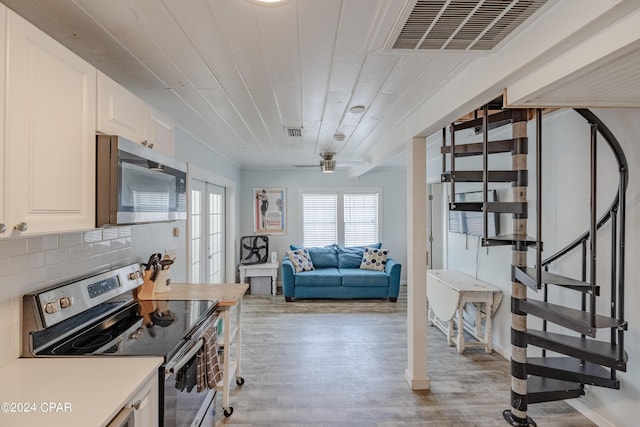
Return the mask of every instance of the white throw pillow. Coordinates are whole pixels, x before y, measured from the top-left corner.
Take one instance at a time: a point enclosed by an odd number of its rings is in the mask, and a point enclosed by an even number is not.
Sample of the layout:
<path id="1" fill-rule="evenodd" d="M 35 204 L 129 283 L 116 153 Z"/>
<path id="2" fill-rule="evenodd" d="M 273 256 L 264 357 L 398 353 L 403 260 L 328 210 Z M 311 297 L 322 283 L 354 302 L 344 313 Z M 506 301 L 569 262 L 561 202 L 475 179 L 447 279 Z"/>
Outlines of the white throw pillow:
<path id="1" fill-rule="evenodd" d="M 387 249 L 379 249 L 367 247 L 364 250 L 363 258 L 360 265 L 360 269 L 380 271 L 384 271 L 387 262 L 389 250 Z"/>
<path id="2" fill-rule="evenodd" d="M 311 260 L 311 258 L 307 249 L 296 249 L 298 250 L 287 251 L 287 255 L 289 259 L 292 263 L 296 272 L 298 273 L 300 272 L 314 270 L 314 266 Z"/>

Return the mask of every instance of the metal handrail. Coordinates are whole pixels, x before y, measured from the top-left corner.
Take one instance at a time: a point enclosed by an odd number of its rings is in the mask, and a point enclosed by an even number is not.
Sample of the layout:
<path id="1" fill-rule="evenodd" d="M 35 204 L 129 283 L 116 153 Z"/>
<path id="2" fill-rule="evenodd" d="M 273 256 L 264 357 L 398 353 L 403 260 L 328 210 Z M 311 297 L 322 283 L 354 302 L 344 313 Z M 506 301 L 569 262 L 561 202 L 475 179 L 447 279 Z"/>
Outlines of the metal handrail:
<path id="1" fill-rule="evenodd" d="M 603 137 L 612 150 L 616 158 L 619 167 L 620 175 L 618 190 L 614 198 L 609 207 L 599 219 L 596 223 L 596 230 L 600 229 L 610 218 L 613 212 L 616 211 L 621 204 L 621 194 L 623 199 L 624 197 L 628 183 L 628 164 L 623 150 L 617 139 L 605 124 L 593 113 L 589 110 L 585 109 L 576 109 L 574 110 L 588 121 L 596 124 L 599 132 Z M 566 246 L 542 261 L 542 266 L 548 265 L 580 245 L 582 241 L 590 237 L 590 230 L 587 230 Z M 621 214 L 624 218 L 624 213 L 622 210 Z"/>

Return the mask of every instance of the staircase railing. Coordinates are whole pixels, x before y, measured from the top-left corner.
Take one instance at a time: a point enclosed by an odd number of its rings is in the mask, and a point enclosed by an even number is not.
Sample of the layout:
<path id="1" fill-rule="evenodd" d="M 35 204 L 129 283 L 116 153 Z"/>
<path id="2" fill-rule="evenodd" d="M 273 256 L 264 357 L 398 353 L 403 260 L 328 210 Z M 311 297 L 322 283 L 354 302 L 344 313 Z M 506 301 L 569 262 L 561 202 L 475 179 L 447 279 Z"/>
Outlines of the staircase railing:
<path id="1" fill-rule="evenodd" d="M 595 221 L 595 213 L 592 214 L 592 223 L 590 228 L 564 247 L 540 262 L 541 267 L 548 270 L 550 264 L 558 260 L 571 252 L 578 247 L 582 247 L 582 280 L 585 281 L 589 262 L 587 262 L 588 253 L 586 244 L 606 222 L 611 221 L 611 300 L 611 317 L 616 318 L 624 325 L 624 296 L 625 274 L 624 268 L 625 256 L 626 190 L 628 183 L 628 163 L 624 152 L 618 140 L 606 125 L 591 111 L 587 109 L 575 109 L 591 126 L 592 147 L 594 147 L 597 132 L 602 136 L 609 146 L 617 162 L 619 174 L 618 189 L 610 205 L 597 221 Z M 624 351 L 623 341 L 624 337 L 623 331 L 620 327 L 616 337 L 616 331 L 612 329 L 610 342 L 614 345 L 620 343 L 618 347 L 621 359 Z M 595 285 L 595 270 L 591 268 L 591 282 Z M 591 301 L 591 317 L 595 316 L 595 303 Z M 582 310 L 586 312 L 586 302 L 583 294 Z M 545 285 L 544 301 L 547 302 L 547 294 Z M 593 301 L 596 295 L 594 291 L 591 296 Z M 542 330 L 546 330 L 546 322 L 544 322 Z M 591 180 L 595 179 L 594 172 Z"/>

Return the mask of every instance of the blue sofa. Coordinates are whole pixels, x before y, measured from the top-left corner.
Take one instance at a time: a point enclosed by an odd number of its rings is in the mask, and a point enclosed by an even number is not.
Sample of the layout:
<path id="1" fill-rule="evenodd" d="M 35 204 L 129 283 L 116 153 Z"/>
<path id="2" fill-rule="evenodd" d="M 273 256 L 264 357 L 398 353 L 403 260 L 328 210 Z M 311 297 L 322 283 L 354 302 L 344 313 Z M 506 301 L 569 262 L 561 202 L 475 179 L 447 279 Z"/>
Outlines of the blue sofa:
<path id="1" fill-rule="evenodd" d="M 286 255 L 282 261 L 282 278 L 283 292 L 286 301 L 291 301 L 295 298 L 318 298 L 337 299 L 360 298 L 388 298 L 392 303 L 398 299 L 401 270 L 401 265 L 391 258 L 387 258 L 384 271 L 377 271 L 360 269 L 364 251 L 364 247 L 344 247 L 335 245 L 325 247 L 307 248 L 314 266 L 313 270 L 308 271 L 296 272 L 293 264 Z M 292 250 L 301 248 L 291 245 Z M 380 248 L 380 243 L 373 247 Z"/>

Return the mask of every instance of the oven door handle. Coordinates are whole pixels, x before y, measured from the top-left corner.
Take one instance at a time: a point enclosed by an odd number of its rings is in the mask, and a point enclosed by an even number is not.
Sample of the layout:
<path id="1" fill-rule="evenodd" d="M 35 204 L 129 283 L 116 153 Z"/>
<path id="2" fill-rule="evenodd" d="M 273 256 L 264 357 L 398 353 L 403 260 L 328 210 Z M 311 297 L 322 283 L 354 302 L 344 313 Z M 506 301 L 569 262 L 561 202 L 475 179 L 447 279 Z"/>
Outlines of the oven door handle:
<path id="1" fill-rule="evenodd" d="M 203 346 L 204 344 L 204 339 L 199 338 L 195 344 L 193 344 L 191 348 L 184 353 L 171 360 L 167 363 L 165 367 L 165 371 L 169 373 L 175 373 L 181 369 L 188 361 L 192 359 Z"/>

